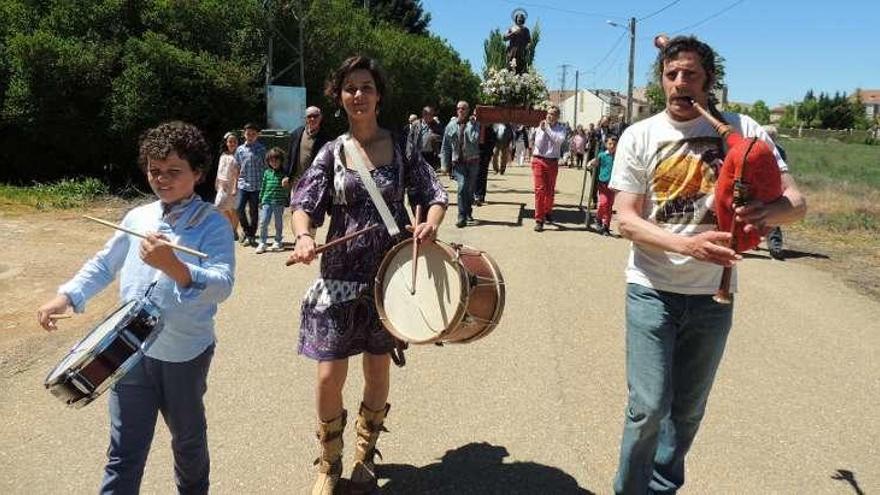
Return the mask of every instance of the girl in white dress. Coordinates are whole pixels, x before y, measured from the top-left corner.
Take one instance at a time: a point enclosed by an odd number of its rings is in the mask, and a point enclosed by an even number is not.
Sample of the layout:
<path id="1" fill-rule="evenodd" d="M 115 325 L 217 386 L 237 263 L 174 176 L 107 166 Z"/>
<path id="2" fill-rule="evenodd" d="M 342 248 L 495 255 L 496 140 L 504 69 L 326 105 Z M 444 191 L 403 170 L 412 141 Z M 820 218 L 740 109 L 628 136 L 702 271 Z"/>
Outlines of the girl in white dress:
<path id="1" fill-rule="evenodd" d="M 234 158 L 234 153 L 239 144 L 237 136 L 231 132 L 224 134 L 224 143 L 219 161 L 215 185 L 216 192 L 215 205 L 229 221 L 237 238 L 238 220 L 236 208 L 237 183 L 240 171 L 240 166 Z"/>

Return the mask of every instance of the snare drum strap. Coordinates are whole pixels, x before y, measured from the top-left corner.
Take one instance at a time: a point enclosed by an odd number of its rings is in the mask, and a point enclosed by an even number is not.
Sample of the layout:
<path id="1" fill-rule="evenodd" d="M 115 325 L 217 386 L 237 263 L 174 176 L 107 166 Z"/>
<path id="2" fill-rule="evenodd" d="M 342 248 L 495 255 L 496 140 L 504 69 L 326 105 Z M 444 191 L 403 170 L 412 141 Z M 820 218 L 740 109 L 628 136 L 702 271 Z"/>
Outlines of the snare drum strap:
<path id="1" fill-rule="evenodd" d="M 348 134 L 343 136 L 344 148 L 347 152 L 347 156 L 351 158 L 353 166 L 360 177 L 389 234 L 393 237 L 400 233 L 399 228 L 389 208 L 381 194 L 375 182 L 367 169 L 363 159 L 361 151 Z"/>

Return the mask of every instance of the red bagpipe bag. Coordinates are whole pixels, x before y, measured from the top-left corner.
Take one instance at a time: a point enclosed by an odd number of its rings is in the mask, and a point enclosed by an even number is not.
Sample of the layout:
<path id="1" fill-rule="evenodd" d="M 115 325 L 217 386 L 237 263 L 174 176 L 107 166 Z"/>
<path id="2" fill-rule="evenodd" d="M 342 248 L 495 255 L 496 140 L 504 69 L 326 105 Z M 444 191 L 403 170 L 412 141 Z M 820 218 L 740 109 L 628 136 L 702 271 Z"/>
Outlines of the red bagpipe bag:
<path id="1" fill-rule="evenodd" d="M 760 242 L 762 233 L 757 231 L 745 232 L 743 223 L 735 221 L 734 209 L 751 201 L 772 202 L 781 197 L 782 193 L 781 175 L 777 161 L 771 146 L 759 138 L 745 138 L 731 129 L 729 125 L 722 124 L 720 131 L 728 148 L 715 188 L 715 211 L 719 230 L 733 233 L 732 248 L 738 252 L 743 252 L 756 248 Z"/>

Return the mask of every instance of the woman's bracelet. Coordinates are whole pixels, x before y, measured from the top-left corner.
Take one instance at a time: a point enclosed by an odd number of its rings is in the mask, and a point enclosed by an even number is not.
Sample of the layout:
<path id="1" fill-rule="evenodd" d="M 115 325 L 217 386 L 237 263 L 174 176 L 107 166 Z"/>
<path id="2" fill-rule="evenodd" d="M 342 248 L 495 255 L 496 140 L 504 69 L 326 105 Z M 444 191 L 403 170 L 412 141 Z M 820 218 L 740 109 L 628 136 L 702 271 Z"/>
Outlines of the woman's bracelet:
<path id="1" fill-rule="evenodd" d="M 313 239 L 314 241 L 314 236 L 309 232 L 303 232 L 301 233 L 300 233 L 295 236 L 295 240 L 298 241 L 302 237 L 309 237 Z"/>

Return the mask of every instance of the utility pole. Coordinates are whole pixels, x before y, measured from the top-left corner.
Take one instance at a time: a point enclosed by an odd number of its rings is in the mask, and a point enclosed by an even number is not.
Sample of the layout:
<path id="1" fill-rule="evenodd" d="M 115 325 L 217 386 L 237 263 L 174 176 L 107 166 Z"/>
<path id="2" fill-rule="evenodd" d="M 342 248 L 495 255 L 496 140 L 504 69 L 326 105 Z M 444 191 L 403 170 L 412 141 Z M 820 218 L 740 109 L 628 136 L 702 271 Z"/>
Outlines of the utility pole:
<path id="1" fill-rule="evenodd" d="M 575 84 L 574 107 L 573 126 L 576 130 L 577 127 L 578 111 L 579 83 L 579 70 L 575 70 Z"/>
<path id="2" fill-rule="evenodd" d="M 636 17 L 631 17 L 629 22 L 630 40 L 630 46 L 628 84 L 627 97 L 626 120 L 627 125 L 632 124 L 633 116 L 633 101 L 634 79 L 635 40 L 636 21 Z"/>
<path id="3" fill-rule="evenodd" d="M 560 66 L 562 70 L 561 79 L 561 87 L 559 97 L 559 103 L 560 109 L 564 114 L 563 107 L 564 107 L 563 103 L 565 95 L 566 86 L 568 69 L 573 66 L 569 64 L 563 64 Z"/>

